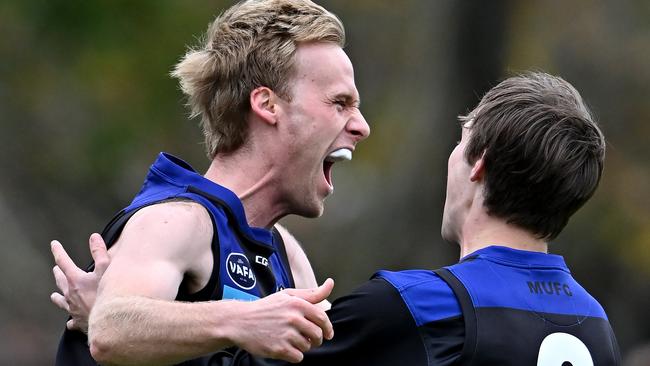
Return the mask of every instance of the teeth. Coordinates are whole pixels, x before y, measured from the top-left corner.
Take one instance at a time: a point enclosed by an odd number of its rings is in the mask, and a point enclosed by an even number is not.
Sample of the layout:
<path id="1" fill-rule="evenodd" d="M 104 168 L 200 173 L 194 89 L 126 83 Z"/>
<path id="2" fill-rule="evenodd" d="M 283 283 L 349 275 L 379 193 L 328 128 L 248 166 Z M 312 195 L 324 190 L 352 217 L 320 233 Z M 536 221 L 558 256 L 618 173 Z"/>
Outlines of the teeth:
<path id="1" fill-rule="evenodd" d="M 349 149 L 345 148 L 341 148 L 341 149 L 336 150 L 331 153 L 327 156 L 325 160 L 329 162 L 336 162 L 345 160 L 349 160 L 348 161 L 352 159 L 352 151 Z"/>

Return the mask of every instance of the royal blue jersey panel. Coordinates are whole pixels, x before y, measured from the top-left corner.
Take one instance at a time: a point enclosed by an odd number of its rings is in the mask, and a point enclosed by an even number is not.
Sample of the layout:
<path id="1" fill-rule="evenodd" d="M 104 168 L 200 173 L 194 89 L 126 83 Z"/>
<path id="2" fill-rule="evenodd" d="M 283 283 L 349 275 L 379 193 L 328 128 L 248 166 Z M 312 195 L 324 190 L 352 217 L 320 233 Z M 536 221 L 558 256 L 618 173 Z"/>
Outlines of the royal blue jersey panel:
<path id="1" fill-rule="evenodd" d="M 436 274 L 434 272 L 426 270 L 408 270 L 399 272 L 384 271 L 380 271 L 375 274 L 375 277 L 382 278 L 389 282 L 400 294 L 411 313 L 417 325 L 418 326 L 435 321 L 460 316 L 462 313 L 460 306 L 449 285 Z M 436 299 L 436 301 L 431 301 L 431 299 Z"/>
<path id="2" fill-rule="evenodd" d="M 504 247 L 492 246 L 480 250 L 461 260 L 459 264 L 447 267 L 466 287 L 473 303 L 476 308 L 494 307 L 507 308 L 543 313 L 569 315 L 577 315 L 576 321 L 580 321 L 580 317 L 597 317 L 607 319 L 604 310 L 588 292 L 574 280 L 561 256 L 535 252 L 523 251 Z"/>
<path id="3" fill-rule="evenodd" d="M 165 153 L 161 153 L 151 167 L 141 190 L 125 211 L 137 210 L 149 204 L 176 198 L 190 199 L 204 206 L 210 214 L 218 237 L 219 263 L 214 265 L 218 267 L 220 288 L 223 296 L 226 287 L 247 293 L 247 299 L 258 298 L 283 288 L 293 287 L 288 275 L 289 269 L 283 264 L 277 252 L 278 246 L 271 231 L 263 228 L 253 228 L 248 225 L 244 210 L 240 200 L 232 191 L 207 179 L 198 173 L 188 164 L 180 159 Z M 275 283 L 266 283 L 262 287 L 258 282 L 260 266 L 257 275 L 253 269 L 257 264 L 251 262 L 256 260 L 264 262 L 272 275 Z M 231 296 L 240 292 L 228 290 L 225 298 L 242 299 L 242 296 Z M 255 248 L 262 249 L 262 253 L 258 252 Z"/>
<path id="4" fill-rule="evenodd" d="M 230 190 L 207 179 L 194 170 L 189 164 L 178 158 L 166 153 L 161 153 L 151 167 L 140 191 L 133 201 L 125 210 L 127 211 L 141 206 L 147 202 L 153 202 L 169 198 L 186 193 L 187 187 L 192 186 L 212 195 L 222 201 L 227 208 L 231 211 L 240 230 L 245 234 L 267 245 L 272 245 L 272 231 L 261 228 L 253 228 L 248 225 L 243 206 L 238 197 Z"/>

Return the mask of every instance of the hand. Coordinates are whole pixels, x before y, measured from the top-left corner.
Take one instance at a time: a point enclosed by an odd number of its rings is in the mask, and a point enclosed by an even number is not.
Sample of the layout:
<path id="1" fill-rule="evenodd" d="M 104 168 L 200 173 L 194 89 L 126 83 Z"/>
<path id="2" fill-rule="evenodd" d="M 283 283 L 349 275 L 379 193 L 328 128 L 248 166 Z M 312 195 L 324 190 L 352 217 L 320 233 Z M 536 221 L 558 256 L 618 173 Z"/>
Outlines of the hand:
<path id="1" fill-rule="evenodd" d="M 236 345 L 255 355 L 265 357 L 280 359 L 294 363 L 302 361 L 303 353 L 322 344 L 323 338 L 330 340 L 334 334 L 332 325 L 324 310 L 316 305 L 327 298 L 334 286 L 333 279 L 327 279 L 320 287 L 312 289 L 287 289 L 253 302 L 243 302 L 238 308 L 238 321 L 234 321 L 236 334 L 233 340 Z"/>
<path id="2" fill-rule="evenodd" d="M 67 254 L 61 243 L 55 240 L 51 242 L 51 249 L 56 265 L 52 268 L 58 290 L 62 293 L 53 292 L 50 297 L 55 305 L 69 313 L 72 318 L 65 324 L 69 330 L 77 330 L 87 333 L 88 327 L 88 318 L 95 301 L 99 281 L 109 264 L 110 260 L 105 243 L 99 234 L 95 233 L 89 237 L 90 251 L 95 264 L 93 272 L 87 272 L 78 267 Z"/>

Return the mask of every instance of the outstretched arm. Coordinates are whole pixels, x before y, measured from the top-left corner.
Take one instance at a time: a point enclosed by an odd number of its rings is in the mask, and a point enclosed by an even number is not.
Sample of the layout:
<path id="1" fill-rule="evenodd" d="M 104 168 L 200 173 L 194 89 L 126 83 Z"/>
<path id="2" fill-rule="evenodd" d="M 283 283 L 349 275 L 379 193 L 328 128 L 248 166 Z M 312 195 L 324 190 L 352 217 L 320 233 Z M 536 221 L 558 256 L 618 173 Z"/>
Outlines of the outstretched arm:
<path id="1" fill-rule="evenodd" d="M 55 262 L 53 272 L 57 286 L 60 292 L 53 292 L 50 298 L 54 304 L 69 314 L 71 318 L 67 323 L 67 328 L 71 330 L 77 330 L 87 333 L 89 313 L 94 304 L 100 279 L 110 262 L 110 257 L 102 237 L 95 232 L 89 239 L 90 251 L 95 264 L 92 272 L 87 272 L 78 267 L 69 256 L 59 241 L 55 240 L 51 242 L 51 249 Z M 285 228 L 278 224 L 276 226 L 284 241 L 296 288 L 301 289 L 312 289 L 318 287 L 316 277 L 309 261 L 302 247 L 295 237 Z M 328 300 L 324 300 L 318 304 L 327 311 L 331 306 Z"/>
<path id="2" fill-rule="evenodd" d="M 302 353 L 332 336 L 331 324 L 322 310 L 310 304 L 319 302 L 329 294 L 333 285 L 330 280 L 316 290 L 288 290 L 254 302 L 216 301 L 190 304 L 171 301 L 175 296 L 183 276 L 193 270 L 192 264 L 200 263 L 201 253 L 201 245 L 195 248 L 196 243 L 204 242 L 206 250 L 210 250 L 211 226 L 207 212 L 199 205 L 199 215 L 205 215 L 205 230 L 192 226 L 203 220 L 191 214 L 183 219 L 184 213 L 174 212 L 172 221 L 167 219 L 164 204 L 144 209 L 130 220 L 118 242 L 111 250 L 111 263 L 102 278 L 96 304 L 91 313 L 89 338 L 93 355 L 99 362 L 111 364 L 148 363 L 171 363 L 199 356 L 234 344 L 253 353 L 295 362 L 302 360 Z M 69 259 L 61 247 L 55 243 L 53 249 L 58 264 L 65 263 L 69 264 L 63 274 L 67 276 L 70 269 L 81 271 Z M 59 287 L 67 298 L 72 291 L 69 284 L 66 294 L 60 272 L 57 277 Z M 65 304 L 54 301 L 65 309 Z M 70 298 L 67 303 L 70 310 Z"/>

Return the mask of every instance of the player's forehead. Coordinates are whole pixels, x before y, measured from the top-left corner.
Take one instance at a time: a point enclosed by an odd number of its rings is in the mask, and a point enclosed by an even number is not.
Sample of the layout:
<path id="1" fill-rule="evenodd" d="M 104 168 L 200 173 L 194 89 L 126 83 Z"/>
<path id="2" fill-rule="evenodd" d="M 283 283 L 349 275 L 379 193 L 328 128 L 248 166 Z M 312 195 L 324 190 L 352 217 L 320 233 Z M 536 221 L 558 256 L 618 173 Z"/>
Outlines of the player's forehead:
<path id="1" fill-rule="evenodd" d="M 300 44 L 297 48 L 295 56 L 295 73 L 297 81 L 310 84 L 331 96 L 338 95 L 343 95 L 358 100 L 359 96 L 354 79 L 354 72 L 352 64 L 350 60 L 341 47 L 336 44 L 327 42 L 311 43 Z"/>

